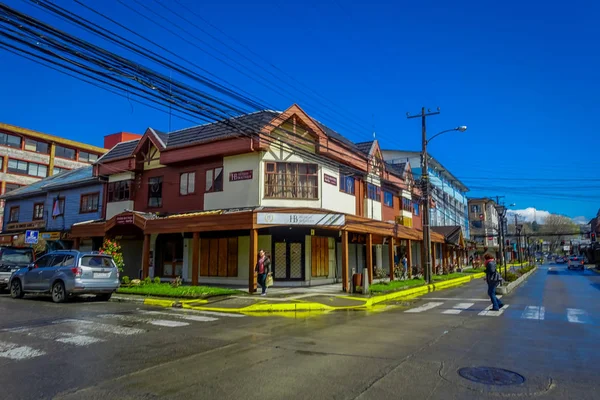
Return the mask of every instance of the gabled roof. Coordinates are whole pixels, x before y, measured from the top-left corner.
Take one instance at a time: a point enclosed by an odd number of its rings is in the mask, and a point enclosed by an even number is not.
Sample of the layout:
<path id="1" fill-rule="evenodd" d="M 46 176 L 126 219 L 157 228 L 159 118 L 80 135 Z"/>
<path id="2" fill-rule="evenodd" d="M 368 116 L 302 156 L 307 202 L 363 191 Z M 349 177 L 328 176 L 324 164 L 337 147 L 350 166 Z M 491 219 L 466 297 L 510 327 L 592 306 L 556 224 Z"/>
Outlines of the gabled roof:
<path id="1" fill-rule="evenodd" d="M 459 226 L 436 226 L 431 228 L 431 230 L 444 236 L 446 243 L 452 244 L 458 246 L 464 245 L 461 243 L 462 235 L 462 228 Z"/>
<path id="2" fill-rule="evenodd" d="M 372 148 L 375 141 L 369 141 L 365 142 L 362 142 L 356 143 L 356 148 L 360 151 L 367 155 L 370 155 L 371 153 Z"/>
<path id="3" fill-rule="evenodd" d="M 404 174 L 406 170 L 406 163 L 390 164 L 392 163 L 385 162 L 385 167 L 388 172 L 392 173 L 401 177 L 404 177 Z"/>
<path id="4" fill-rule="evenodd" d="M 119 143 L 112 148 L 108 152 L 98 159 L 96 163 L 108 161 L 125 157 L 132 156 L 133 152 L 137 145 L 140 139 L 135 139 L 133 140 Z"/>

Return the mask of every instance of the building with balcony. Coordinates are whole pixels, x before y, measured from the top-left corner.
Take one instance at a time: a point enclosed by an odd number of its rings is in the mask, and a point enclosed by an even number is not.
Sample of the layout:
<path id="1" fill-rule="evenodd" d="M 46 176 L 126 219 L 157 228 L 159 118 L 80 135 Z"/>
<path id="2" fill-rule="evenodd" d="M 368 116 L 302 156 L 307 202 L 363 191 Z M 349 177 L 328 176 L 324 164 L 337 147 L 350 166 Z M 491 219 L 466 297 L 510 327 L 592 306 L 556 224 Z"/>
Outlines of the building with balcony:
<path id="1" fill-rule="evenodd" d="M 496 254 L 499 250 L 500 218 L 497 209 L 497 204 L 494 200 L 487 198 L 468 198 L 469 220 L 471 231 L 471 240 L 476 243 L 476 248 L 479 252 L 488 251 Z"/>
<path id="2" fill-rule="evenodd" d="M 23 128 L 8 124 L 0 123 L 0 195 L 36 182 L 64 171 L 80 168 L 94 163 L 103 154 L 107 151 L 106 149 Z M 4 205 L 0 200 L 0 216 L 4 216 Z M 0 220 L 0 227 L 4 222 Z"/>
<path id="3" fill-rule="evenodd" d="M 297 104 L 282 112 L 264 110 L 226 120 L 167 133 L 148 128 L 141 138 L 119 143 L 94 164 L 95 175 L 107 178 L 105 218 L 73 225 L 71 233 L 76 240 L 109 237 L 120 239 L 124 252 L 125 274 L 132 277 L 159 277 L 165 281 L 179 277 L 194 284 L 247 284 L 251 292 L 256 286 L 254 268 L 259 248 L 271 255 L 275 284 L 310 285 L 341 282 L 347 291 L 352 272 L 384 270 L 393 278 L 393 266 L 404 253 L 416 267 L 423 258 L 420 212 L 416 200 L 419 196 L 409 164 L 392 166 L 385 163 L 377 142 L 359 146 L 309 116 Z M 433 242 L 444 243 L 442 235 L 432 233 Z"/>

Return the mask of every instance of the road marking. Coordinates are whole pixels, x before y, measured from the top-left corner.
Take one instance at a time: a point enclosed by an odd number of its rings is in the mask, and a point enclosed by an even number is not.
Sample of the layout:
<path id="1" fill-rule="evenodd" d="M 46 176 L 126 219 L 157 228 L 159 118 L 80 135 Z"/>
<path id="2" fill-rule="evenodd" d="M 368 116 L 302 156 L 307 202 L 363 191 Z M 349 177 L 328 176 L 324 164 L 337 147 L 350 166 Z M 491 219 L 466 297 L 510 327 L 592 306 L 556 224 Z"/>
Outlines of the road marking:
<path id="1" fill-rule="evenodd" d="M 456 301 L 475 302 L 483 302 L 483 301 L 487 302 L 491 300 L 488 298 L 483 299 L 481 298 L 440 298 L 428 297 L 423 299 L 428 300 L 433 300 L 440 301 L 438 300 L 449 301 Z M 502 295 L 498 295 L 497 298 L 500 299 L 502 298 Z"/>
<path id="2" fill-rule="evenodd" d="M 6 358 L 14 360 L 22 360 L 34 358 L 46 354 L 45 352 L 32 348 L 28 346 L 20 346 L 16 344 L 12 343 L 4 342 L 0 342 L 0 358 Z"/>
<path id="3" fill-rule="evenodd" d="M 99 331 L 110 334 L 127 336 L 139 334 L 145 332 L 145 330 L 137 328 L 125 327 L 84 320 L 68 319 L 54 321 L 53 324 L 63 324 L 75 326 L 77 333 L 91 333 Z"/>
<path id="4" fill-rule="evenodd" d="M 579 323 L 583 324 L 588 322 L 589 318 L 588 314 L 586 311 L 579 309 L 567 308 L 567 318 L 570 323 Z"/>
<path id="5" fill-rule="evenodd" d="M 105 340 L 94 337 L 85 335 L 67 334 L 66 337 L 56 339 L 57 342 L 65 343 L 77 346 L 85 346 L 96 343 L 103 342 Z"/>
<path id="6" fill-rule="evenodd" d="M 492 305 L 489 305 L 487 308 L 478 314 L 480 316 L 492 316 L 497 317 L 503 314 L 503 312 L 510 306 L 508 305 L 504 305 L 501 309 L 497 311 L 493 311 L 492 309 Z"/>
<path id="7" fill-rule="evenodd" d="M 521 316 L 522 319 L 543 320 L 545 319 L 545 307 L 541 306 L 527 306 L 525 310 L 523 312 Z"/>
<path id="8" fill-rule="evenodd" d="M 415 308 L 406 311 L 404 312 L 413 313 L 417 313 L 429 310 L 430 309 L 437 307 L 443 304 L 442 302 L 430 302 Z"/>
<path id="9" fill-rule="evenodd" d="M 458 314 L 474 305 L 474 303 L 459 303 L 455 305 L 454 305 L 452 309 L 448 309 L 442 312 L 444 314 Z"/>
<path id="10" fill-rule="evenodd" d="M 182 319 L 199 322 L 210 322 L 218 320 L 218 318 L 211 317 L 198 315 L 172 314 L 174 313 L 155 311 L 139 311 L 144 314 L 155 315 L 166 315 L 171 316 Z"/>
<path id="11" fill-rule="evenodd" d="M 168 320 L 139 317 L 131 315 L 113 314 L 105 314 L 97 316 L 100 318 L 111 318 L 124 321 L 130 321 L 134 322 L 147 323 L 153 325 L 167 327 L 180 327 L 189 325 L 189 323 L 185 322 Z"/>
<path id="12" fill-rule="evenodd" d="M 217 316 L 224 317 L 238 318 L 242 318 L 246 317 L 246 315 L 230 313 L 225 313 L 209 311 L 203 311 L 188 309 L 183 309 L 175 308 L 171 311 L 181 312 L 183 313 L 188 312 L 201 314 Z"/>

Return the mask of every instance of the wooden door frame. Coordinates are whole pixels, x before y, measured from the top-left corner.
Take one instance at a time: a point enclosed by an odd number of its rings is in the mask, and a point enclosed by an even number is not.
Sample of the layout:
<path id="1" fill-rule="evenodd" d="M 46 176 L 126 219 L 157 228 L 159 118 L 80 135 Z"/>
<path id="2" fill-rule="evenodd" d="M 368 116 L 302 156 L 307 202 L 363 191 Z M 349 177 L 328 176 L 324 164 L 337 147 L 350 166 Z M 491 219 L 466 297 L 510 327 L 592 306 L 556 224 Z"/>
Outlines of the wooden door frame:
<path id="1" fill-rule="evenodd" d="M 301 240 L 273 240 L 271 246 L 272 275 L 274 280 L 283 281 L 304 281 L 306 278 L 306 251 L 305 247 L 306 245 L 305 241 Z M 301 278 L 290 278 L 290 243 L 297 243 L 301 244 L 301 262 L 302 266 L 301 273 Z M 286 261 L 285 266 L 286 274 L 286 278 L 275 278 L 274 270 L 276 267 L 275 251 L 275 247 L 276 243 L 286 243 Z"/>

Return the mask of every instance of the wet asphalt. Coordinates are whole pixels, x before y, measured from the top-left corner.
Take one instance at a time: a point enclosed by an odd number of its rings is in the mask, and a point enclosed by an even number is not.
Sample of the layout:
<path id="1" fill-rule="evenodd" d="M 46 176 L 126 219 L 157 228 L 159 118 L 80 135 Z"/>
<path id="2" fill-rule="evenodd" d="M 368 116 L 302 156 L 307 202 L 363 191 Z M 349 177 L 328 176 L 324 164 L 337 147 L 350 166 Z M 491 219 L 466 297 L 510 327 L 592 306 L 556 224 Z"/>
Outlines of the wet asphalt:
<path id="1" fill-rule="evenodd" d="M 433 293 L 409 303 L 390 304 L 371 312 L 337 312 L 325 314 L 282 314 L 277 316 L 241 317 L 148 307 L 135 303 L 99 302 L 88 300 L 56 305 L 46 298 L 11 299 L 0 294 L 0 399 L 236 399 L 240 398 L 293 399 L 488 399 L 533 397 L 547 399 L 599 399 L 596 367 L 600 353 L 600 275 L 590 271 L 567 271 L 566 266 L 542 265 L 517 291 L 502 298 L 507 307 L 498 316 L 487 312 L 486 286 L 482 279 L 461 287 Z M 487 380 L 495 384 L 473 382 L 461 376 L 470 367 L 470 377 Z"/>

